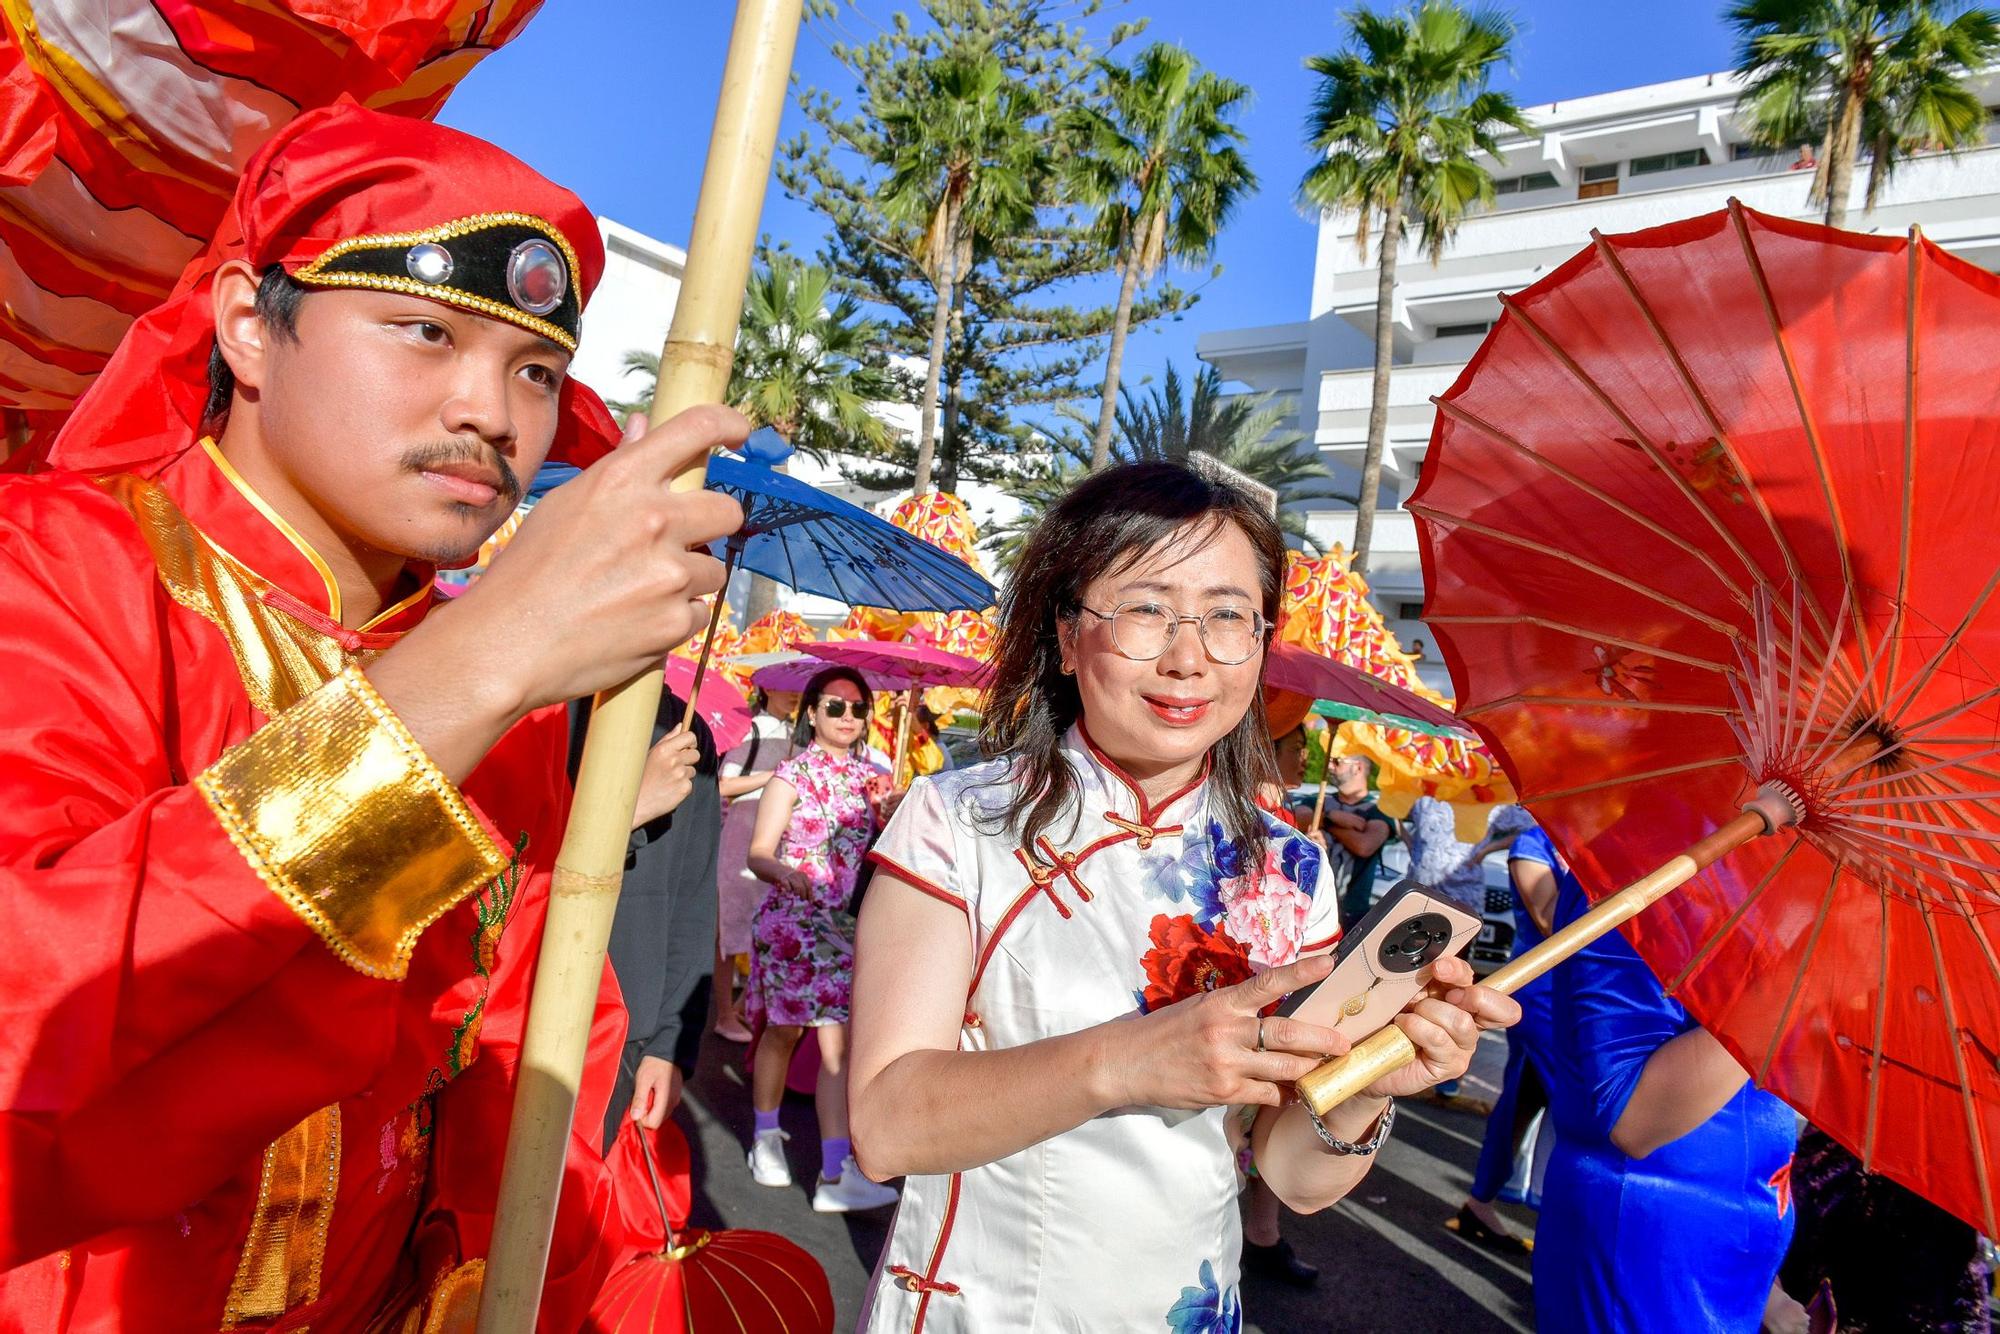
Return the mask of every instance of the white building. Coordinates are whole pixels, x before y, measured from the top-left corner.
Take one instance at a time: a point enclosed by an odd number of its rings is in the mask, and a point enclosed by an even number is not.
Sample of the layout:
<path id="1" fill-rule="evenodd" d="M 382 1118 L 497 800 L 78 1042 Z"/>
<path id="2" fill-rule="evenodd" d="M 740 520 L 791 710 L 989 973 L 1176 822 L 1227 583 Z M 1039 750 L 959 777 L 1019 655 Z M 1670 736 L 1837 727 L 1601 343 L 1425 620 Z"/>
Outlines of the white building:
<path id="1" fill-rule="evenodd" d="M 626 357 L 635 351 L 657 356 L 663 348 L 683 281 L 687 251 L 603 217 L 597 219 L 606 254 L 606 270 L 589 304 L 571 373 L 608 400 L 631 400 L 644 392 L 645 376 L 627 371 Z M 839 457 L 823 463 L 797 454 L 787 468 L 793 475 L 853 502 L 885 513 L 901 495 L 865 490 L 850 477 Z M 961 493 L 982 536 L 1019 513 L 1020 505 L 997 488 L 970 482 Z M 818 623 L 834 623 L 846 617 L 847 608 L 836 601 L 780 590 L 778 605 Z M 892 429 L 911 437 L 916 433 L 920 413 L 915 405 L 883 402 L 875 411 Z M 925 363 L 905 360 L 903 369 L 921 379 Z M 740 607 L 744 594 L 741 587 L 732 587 L 731 596 Z"/>
<path id="2" fill-rule="evenodd" d="M 1466 221 L 1437 265 L 1425 261 L 1411 236 L 1399 255 L 1389 419 L 1369 574 L 1377 603 L 1408 649 L 1431 638 L 1416 619 L 1423 597 L 1413 518 L 1401 506 L 1416 484 L 1434 417 L 1429 398 L 1449 388 L 1500 312 L 1498 294 L 1527 287 L 1589 243 L 1591 229 L 1618 234 L 1720 209 L 1731 196 L 1764 213 L 1816 220 L 1806 200 L 1813 172 L 1795 169 L 1795 153 L 1770 153 L 1752 146 L 1734 110 L 1740 85 L 1732 74 L 1718 73 L 1525 108 L 1538 133 L 1501 142 L 1502 157 L 1487 161 L 1501 192 L 1496 208 Z M 1324 453 L 1350 491 L 1357 487 L 1371 398 L 1377 274 L 1375 258 L 1356 249 L 1356 215 L 1336 212 L 1320 219 L 1308 318 L 1296 323 L 1214 332 L 1198 339 L 1198 355 L 1236 384 L 1283 394 L 1298 404 L 1297 428 Z M 1872 213 L 1862 213 L 1868 165 L 1858 167 L 1847 225 L 1858 230 L 1899 235 L 1918 222 L 1929 238 L 1988 268 L 2000 267 L 2000 143 L 1949 156 L 1904 160 Z M 1308 517 L 1321 542 L 1352 543 L 1354 511 L 1330 506 Z M 1419 668 L 1434 685 L 1447 685 L 1442 664 L 1432 647 Z M 2000 71 L 1975 83 L 1987 105 L 2000 104 Z"/>
<path id="3" fill-rule="evenodd" d="M 644 389 L 643 376 L 628 375 L 624 362 L 627 352 L 640 351 L 657 356 L 662 349 L 682 283 L 687 257 L 685 249 L 656 239 L 604 217 L 597 218 L 606 260 L 604 273 L 588 307 L 570 373 L 608 400 L 632 399 Z"/>

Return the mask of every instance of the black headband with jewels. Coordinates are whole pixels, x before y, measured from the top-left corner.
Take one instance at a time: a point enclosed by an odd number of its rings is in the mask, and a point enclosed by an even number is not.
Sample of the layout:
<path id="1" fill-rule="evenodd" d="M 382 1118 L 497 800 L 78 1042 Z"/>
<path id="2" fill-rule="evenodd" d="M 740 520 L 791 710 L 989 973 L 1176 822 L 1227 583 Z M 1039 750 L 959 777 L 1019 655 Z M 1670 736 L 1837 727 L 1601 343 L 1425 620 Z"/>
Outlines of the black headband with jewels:
<path id="1" fill-rule="evenodd" d="M 291 277 L 311 286 L 365 288 L 417 295 L 515 324 L 575 352 L 580 332 L 581 303 L 576 288 L 577 256 L 559 230 L 528 213 L 481 214 L 419 231 L 359 236 L 339 241 Z"/>

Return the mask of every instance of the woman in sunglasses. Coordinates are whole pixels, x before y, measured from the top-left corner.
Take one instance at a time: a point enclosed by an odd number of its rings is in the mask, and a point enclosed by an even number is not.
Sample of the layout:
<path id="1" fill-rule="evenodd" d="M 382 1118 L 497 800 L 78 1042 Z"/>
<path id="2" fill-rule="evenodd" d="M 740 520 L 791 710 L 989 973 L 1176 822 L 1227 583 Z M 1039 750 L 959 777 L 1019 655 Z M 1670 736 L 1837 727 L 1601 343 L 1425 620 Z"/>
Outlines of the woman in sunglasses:
<path id="1" fill-rule="evenodd" d="M 1390 1097 L 1414 1093 L 1466 1070 L 1481 1028 L 1510 1024 L 1520 1012 L 1453 958 L 1436 964 L 1442 995 L 1419 999 L 1398 1019 L 1419 1057 L 1318 1121 L 1290 1097 L 1292 1082 L 1348 1043 L 1332 1030 L 1265 1013 L 1283 995 L 1328 974 L 1339 909 L 1320 848 L 1256 805 L 1261 786 L 1278 778 L 1259 694 L 1266 645 L 1283 586 L 1284 550 L 1274 519 L 1246 495 L 1180 464 L 1146 463 L 1096 473 L 1051 510 L 1029 538 L 1008 589 L 982 739 L 989 762 L 917 781 L 881 839 L 856 955 L 852 1112 L 858 1160 L 875 1179 L 905 1175 L 904 1196 L 864 1311 L 866 1331 L 1160 1330 L 1212 1334 L 1241 1328 L 1236 1150 L 1247 1134 L 1261 1176 L 1287 1205 L 1308 1212 L 1337 1201 L 1361 1179 L 1394 1119 Z"/>
<path id="2" fill-rule="evenodd" d="M 753 921 L 751 970 L 746 1005 L 753 1032 L 753 1103 L 756 1121 L 747 1161 L 758 1184 L 787 1188 L 793 1181 L 777 1117 L 792 1056 L 806 1028 L 816 1032 L 821 1061 L 816 1093 L 822 1160 L 813 1205 L 821 1213 L 883 1207 L 897 1199 L 895 1190 L 868 1181 L 856 1167 L 849 1149 L 847 1101 L 847 1037 L 855 923 L 850 905 L 875 822 L 867 788 L 875 770 L 857 751 L 864 744 L 872 698 L 864 679 L 850 668 L 830 667 L 811 678 L 802 694 L 799 730 L 810 745 L 777 768 L 764 788 L 746 862 L 751 872 L 770 886 Z"/>

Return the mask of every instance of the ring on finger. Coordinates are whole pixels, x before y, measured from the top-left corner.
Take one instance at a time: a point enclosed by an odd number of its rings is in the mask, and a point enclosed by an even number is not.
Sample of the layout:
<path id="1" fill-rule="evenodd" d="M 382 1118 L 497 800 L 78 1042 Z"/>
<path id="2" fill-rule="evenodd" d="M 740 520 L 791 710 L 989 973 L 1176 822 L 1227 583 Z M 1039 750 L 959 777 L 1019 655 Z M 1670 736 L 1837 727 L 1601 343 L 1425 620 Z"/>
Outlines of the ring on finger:
<path id="1" fill-rule="evenodd" d="M 1265 1017 L 1258 1016 L 1255 1050 L 1259 1052 L 1267 1051 L 1265 1040 Z"/>

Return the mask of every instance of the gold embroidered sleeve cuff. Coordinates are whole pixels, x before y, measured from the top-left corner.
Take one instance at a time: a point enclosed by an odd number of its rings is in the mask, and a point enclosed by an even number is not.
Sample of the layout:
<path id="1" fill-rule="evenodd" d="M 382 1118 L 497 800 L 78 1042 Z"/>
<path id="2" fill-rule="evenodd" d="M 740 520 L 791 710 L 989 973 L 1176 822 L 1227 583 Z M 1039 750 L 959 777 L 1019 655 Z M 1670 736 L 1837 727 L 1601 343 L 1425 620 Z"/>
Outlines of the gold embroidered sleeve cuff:
<path id="1" fill-rule="evenodd" d="M 453 784 L 439 771 L 358 669 L 350 667 L 227 752 L 195 781 L 233 843 L 263 880 L 348 964 L 371 977 L 401 978 L 418 937 L 433 921 L 504 870 L 508 861 Z"/>

